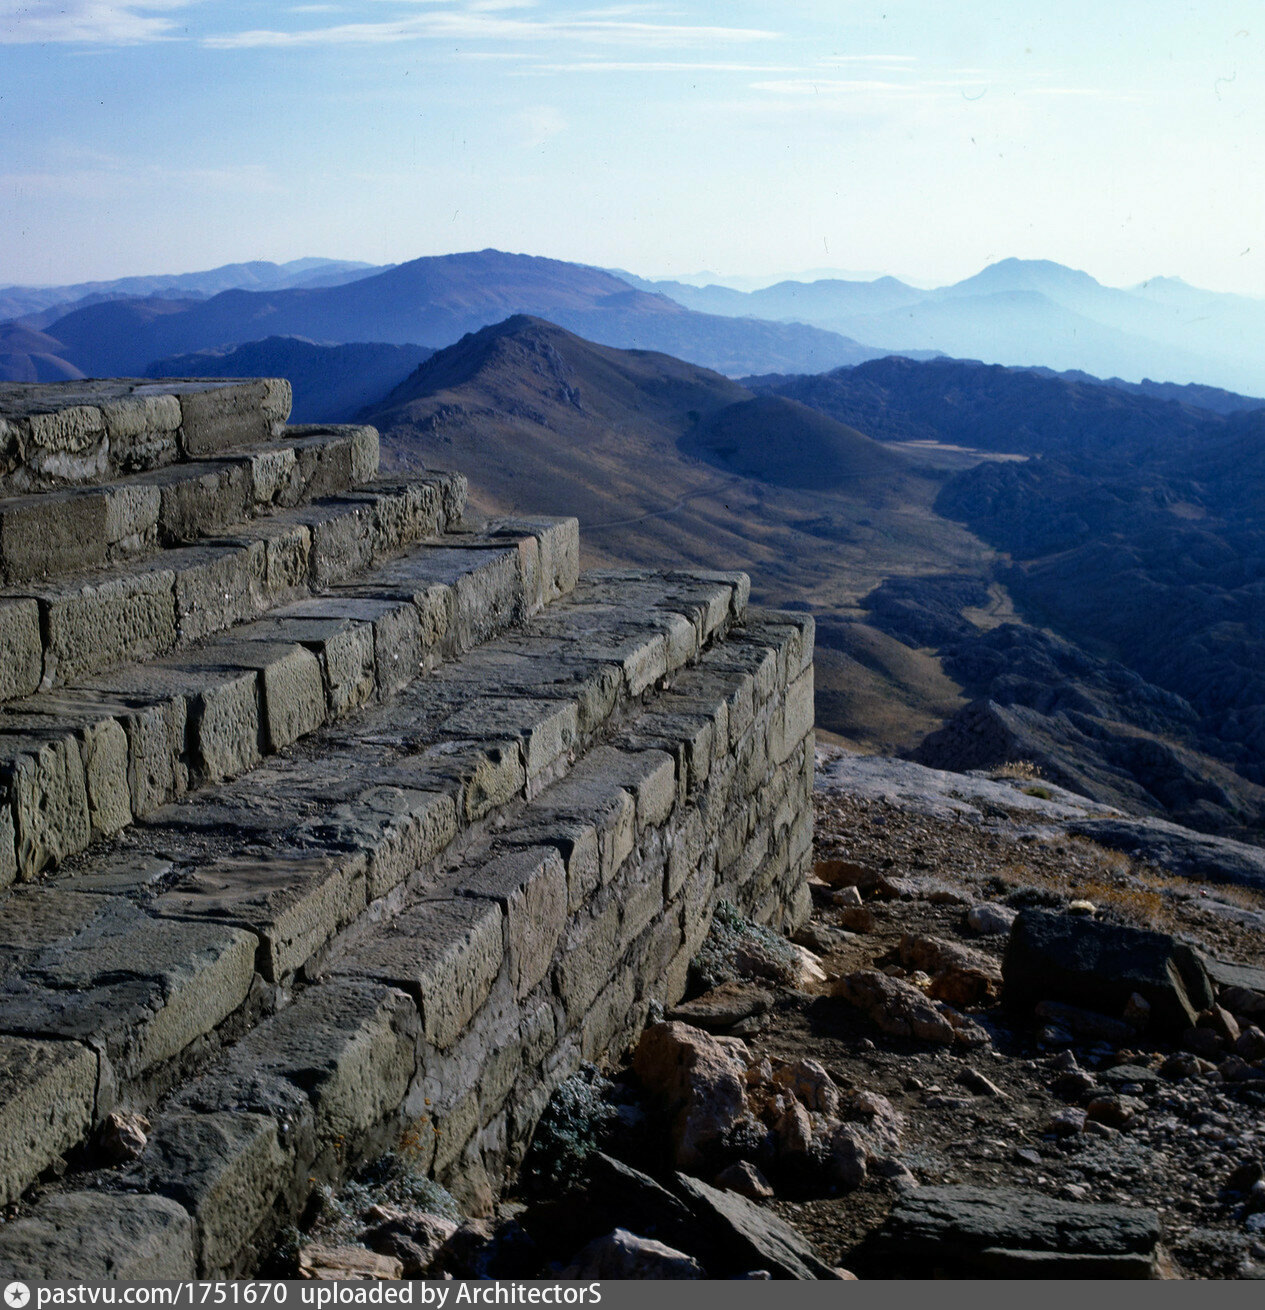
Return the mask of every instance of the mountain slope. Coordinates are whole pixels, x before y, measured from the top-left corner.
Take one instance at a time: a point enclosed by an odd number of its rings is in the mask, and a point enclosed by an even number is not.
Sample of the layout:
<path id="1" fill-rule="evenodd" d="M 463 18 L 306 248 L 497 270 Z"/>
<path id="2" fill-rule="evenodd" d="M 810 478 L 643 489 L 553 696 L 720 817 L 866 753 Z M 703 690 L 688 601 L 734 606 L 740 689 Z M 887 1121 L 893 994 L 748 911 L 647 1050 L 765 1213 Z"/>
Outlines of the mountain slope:
<path id="1" fill-rule="evenodd" d="M 839 490 L 869 479 L 886 479 L 894 486 L 908 471 L 908 464 L 872 439 L 796 401 L 777 396 L 762 396 L 732 404 L 699 424 L 685 438 L 682 448 L 722 468 L 780 487 Z"/>
<path id="2" fill-rule="evenodd" d="M 734 374 L 771 367 L 824 368 L 872 357 L 876 352 L 818 328 L 694 314 L 666 297 L 638 291 L 614 276 L 579 264 L 490 251 L 419 259 L 338 287 L 264 292 L 229 291 L 173 312 L 154 301 L 106 303 L 81 309 L 47 326 L 49 334 L 65 344 L 70 359 L 87 372 L 134 372 L 158 358 L 278 335 L 299 336 L 323 342 L 363 341 L 445 343 L 516 313 L 527 312 L 549 318 L 591 339 L 623 347 L 662 350 Z"/>
<path id="3" fill-rule="evenodd" d="M 298 338 L 274 337 L 229 349 L 174 356 L 151 364 L 145 374 L 150 378 L 282 376 L 291 382 L 294 399 L 290 421 L 304 423 L 351 421 L 364 407 L 398 384 L 433 352 L 421 346 L 369 343 L 323 346 Z"/>

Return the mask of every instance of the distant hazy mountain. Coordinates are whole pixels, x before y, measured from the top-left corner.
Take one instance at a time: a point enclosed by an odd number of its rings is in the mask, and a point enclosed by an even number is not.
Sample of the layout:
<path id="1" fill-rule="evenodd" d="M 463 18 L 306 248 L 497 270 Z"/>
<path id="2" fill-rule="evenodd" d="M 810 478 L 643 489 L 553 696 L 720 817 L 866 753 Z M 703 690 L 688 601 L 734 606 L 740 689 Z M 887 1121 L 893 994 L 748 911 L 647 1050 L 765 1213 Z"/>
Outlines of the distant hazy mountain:
<path id="1" fill-rule="evenodd" d="M 300 423 L 351 421 L 363 408 L 396 386 L 434 352 L 422 346 L 375 343 L 356 343 L 328 346 L 293 337 L 273 337 L 233 348 L 175 356 L 151 364 L 145 373 L 149 378 L 282 376 L 290 381 L 294 398 L 291 420 Z"/>
<path id="2" fill-rule="evenodd" d="M 1105 287 L 1087 274 L 1050 261 L 1006 259 L 956 284 L 926 292 L 888 277 L 867 283 L 833 279 L 783 283 L 747 293 L 717 286 L 698 287 L 669 282 L 638 285 L 657 288 L 688 307 L 721 314 L 754 314 L 809 323 L 900 353 L 933 352 L 1011 365 L 1035 365 L 1139 382 L 1146 377 L 1252 393 L 1265 391 L 1265 300 L 1199 290 L 1177 279 L 1157 278 L 1127 290 Z"/>
<path id="3" fill-rule="evenodd" d="M 48 287 L 12 286 L 0 287 L 0 321 L 35 314 L 55 306 L 110 299 L 157 296 L 206 297 L 234 288 L 268 290 L 287 287 L 336 285 L 378 271 L 382 267 L 363 263 L 319 258 L 303 258 L 280 264 L 263 261 L 231 264 L 200 272 L 127 277 L 114 280 Z"/>
<path id="4" fill-rule="evenodd" d="M 78 378 L 85 375 L 57 353 L 62 349 L 61 343 L 39 332 L 14 324 L 0 324 L 0 382 L 53 382 Z"/>
<path id="5" fill-rule="evenodd" d="M 234 290 L 173 310 L 170 301 L 113 301 L 80 309 L 47 326 L 46 332 L 65 346 L 64 355 L 87 373 L 123 373 L 141 371 L 154 359 L 278 335 L 299 336 L 326 342 L 377 341 L 442 345 L 516 312 L 536 313 L 595 340 L 620 347 L 661 350 L 725 372 L 742 373 L 768 367 L 818 369 L 872 357 L 876 353 L 838 335 L 808 326 L 695 314 L 664 295 L 642 293 L 609 274 L 580 264 L 491 251 L 420 259 L 337 287 L 254 292 Z"/>

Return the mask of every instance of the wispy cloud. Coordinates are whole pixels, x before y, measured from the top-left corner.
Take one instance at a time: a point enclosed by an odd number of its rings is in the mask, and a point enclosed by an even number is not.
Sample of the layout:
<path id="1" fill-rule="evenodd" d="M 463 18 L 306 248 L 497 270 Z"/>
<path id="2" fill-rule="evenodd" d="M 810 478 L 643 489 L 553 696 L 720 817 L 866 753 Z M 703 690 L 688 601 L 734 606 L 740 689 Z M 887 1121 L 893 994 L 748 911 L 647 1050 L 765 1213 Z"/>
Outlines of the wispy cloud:
<path id="1" fill-rule="evenodd" d="M 132 44 L 169 39 L 178 28 L 170 13 L 185 8 L 197 0 L 136 0 L 114 3 L 97 0 L 0 0 L 0 44 L 49 43 Z"/>
<path id="2" fill-rule="evenodd" d="M 711 72 L 757 74 L 798 71 L 791 65 L 767 65 L 702 61 L 698 62 L 664 61 L 572 61 L 568 62 L 535 64 L 527 71 L 535 73 L 600 72 L 662 73 L 667 72 Z"/>
<path id="3" fill-rule="evenodd" d="M 595 45 L 628 45 L 656 48 L 696 45 L 733 44 L 771 39 L 777 34 L 758 29 L 648 21 L 625 16 L 625 8 L 572 19 L 505 17 L 508 4 L 477 2 L 460 8 L 437 9 L 397 19 L 339 24 L 295 30 L 259 29 L 206 37 L 203 44 L 213 48 L 292 47 L 327 45 L 366 45 L 424 39 L 495 40 L 528 43 L 551 41 L 582 42 Z"/>

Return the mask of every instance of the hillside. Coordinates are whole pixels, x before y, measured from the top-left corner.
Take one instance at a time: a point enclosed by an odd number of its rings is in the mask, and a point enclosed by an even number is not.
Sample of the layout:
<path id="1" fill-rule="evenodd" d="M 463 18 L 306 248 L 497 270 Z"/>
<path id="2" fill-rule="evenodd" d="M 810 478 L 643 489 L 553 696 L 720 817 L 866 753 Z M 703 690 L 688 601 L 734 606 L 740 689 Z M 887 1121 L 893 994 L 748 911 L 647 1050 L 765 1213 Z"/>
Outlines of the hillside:
<path id="1" fill-rule="evenodd" d="M 1172 814 L 1195 826 L 1224 831 L 1265 823 L 1265 634 L 1260 576 L 1265 560 L 1265 422 L 1257 410 L 1224 413 L 1085 379 L 948 359 L 919 363 L 893 357 L 817 377 L 752 379 L 756 389 L 819 406 L 824 414 L 888 441 L 1010 452 L 1025 459 L 976 461 L 954 471 L 936 500 L 936 511 L 965 524 L 1012 560 L 956 590 L 939 576 L 891 580 L 865 600 L 874 624 L 913 647 L 934 649 L 972 704 L 947 731 L 924 743 L 919 758 L 944 767 L 984 767 L 1014 754 L 1039 761 L 1050 777 L 1135 810 Z M 1053 633 L 980 623 L 992 581 L 1026 621 Z"/>
<path id="2" fill-rule="evenodd" d="M 298 336 L 325 342 L 373 341 L 443 345 L 517 312 L 541 315 L 591 339 L 620 347 L 661 350 L 735 375 L 765 368 L 823 369 L 872 357 L 876 352 L 822 328 L 695 314 L 664 296 L 635 290 L 611 274 L 569 262 L 489 251 L 418 259 L 339 286 L 261 291 L 229 290 L 205 300 L 182 303 L 158 300 L 111 301 L 80 308 L 45 326 L 49 335 L 64 345 L 64 355 L 87 373 L 136 373 L 156 359 L 276 336 Z"/>
<path id="3" fill-rule="evenodd" d="M 725 377 L 663 355 L 601 347 L 539 320 L 520 316 L 466 338 L 429 359 L 392 395 L 363 414 L 383 430 L 385 457 L 404 467 L 431 464 L 475 473 L 483 510 L 578 513 L 588 565 L 651 564 L 673 558 L 708 567 L 745 569 L 752 575 L 754 595 L 765 603 L 811 609 L 818 618 L 817 684 L 819 726 L 843 739 L 893 749 L 914 744 L 961 704 L 956 687 L 931 658 L 866 625 L 857 601 L 894 572 L 983 568 L 990 554 L 973 536 L 931 512 L 941 477 L 845 429 L 872 473 L 882 466 L 891 474 L 828 486 L 787 487 L 719 467 L 688 452 L 693 435 L 724 415 L 755 416 L 752 393 Z M 799 423 L 840 434 L 798 407 L 788 407 Z"/>
<path id="4" fill-rule="evenodd" d="M 274 337 L 227 349 L 203 351 L 154 361 L 145 372 L 150 378 L 284 376 L 291 384 L 294 398 L 290 421 L 298 423 L 345 422 L 396 385 L 433 352 L 423 346 L 374 343 L 352 343 L 331 346 L 291 337 Z"/>

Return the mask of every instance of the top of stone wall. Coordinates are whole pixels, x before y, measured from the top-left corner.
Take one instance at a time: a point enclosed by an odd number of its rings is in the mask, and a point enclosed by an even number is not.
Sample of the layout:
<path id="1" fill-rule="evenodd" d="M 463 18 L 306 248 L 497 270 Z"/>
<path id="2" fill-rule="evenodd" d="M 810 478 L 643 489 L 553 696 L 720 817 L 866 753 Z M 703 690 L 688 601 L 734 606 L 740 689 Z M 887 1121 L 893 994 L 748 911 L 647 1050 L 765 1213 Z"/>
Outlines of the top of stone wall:
<path id="1" fill-rule="evenodd" d="M 185 459 L 199 459 L 272 439 L 283 431 L 292 404 L 291 387 L 285 379 L 89 379 L 57 384 L 0 384 L 0 493 L 18 493 L 58 486 L 88 484 Z"/>

